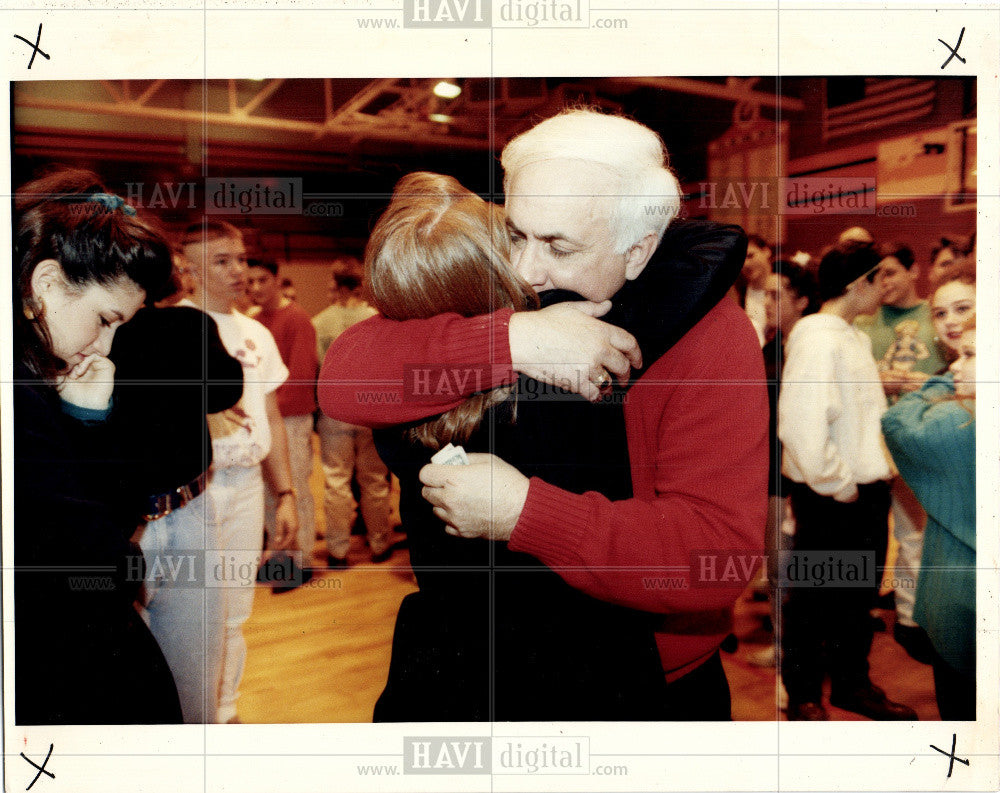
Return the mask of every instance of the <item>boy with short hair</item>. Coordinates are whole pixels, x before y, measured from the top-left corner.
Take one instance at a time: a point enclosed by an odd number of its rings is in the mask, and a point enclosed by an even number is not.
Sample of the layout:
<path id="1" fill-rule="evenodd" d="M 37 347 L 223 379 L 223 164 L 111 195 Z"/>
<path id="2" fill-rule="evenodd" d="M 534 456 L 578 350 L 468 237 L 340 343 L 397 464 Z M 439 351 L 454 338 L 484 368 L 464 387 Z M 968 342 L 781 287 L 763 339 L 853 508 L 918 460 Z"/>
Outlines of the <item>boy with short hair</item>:
<path id="1" fill-rule="evenodd" d="M 224 592 L 223 660 L 217 717 L 219 723 L 238 723 L 236 700 L 247 652 L 241 626 L 249 618 L 253 601 L 256 570 L 263 541 L 264 485 L 262 474 L 267 476 L 278 499 L 272 548 L 285 549 L 295 542 L 298 524 L 285 429 L 274 392 L 289 376 L 270 332 L 260 323 L 238 312 L 235 307 L 246 291 L 247 267 L 242 233 L 228 222 L 206 221 L 188 226 L 181 243 L 197 284 L 193 298 L 215 321 L 225 348 L 243 365 L 244 387 L 242 399 L 231 409 L 209 416 L 213 452 L 212 479 L 207 491 L 209 502 L 205 517 L 216 524 L 220 552 L 217 567 Z M 240 580 L 232 580 L 229 573 L 239 571 Z"/>
<path id="2" fill-rule="evenodd" d="M 319 365 L 316 350 L 316 334 L 309 315 L 296 303 L 283 295 L 276 262 L 266 258 L 253 258 L 248 261 L 250 300 L 260 309 L 253 317 L 271 332 L 283 361 L 289 372 L 289 378 L 276 392 L 278 407 L 286 430 L 293 488 L 295 492 L 299 528 L 296 545 L 302 554 L 302 568 L 311 568 L 311 554 L 315 540 L 315 524 L 314 505 L 309 483 L 313 465 L 312 431 L 317 407 L 315 392 Z M 265 527 L 269 535 L 273 532 L 276 504 L 275 496 L 269 491 L 266 495 Z M 277 582 L 272 590 L 276 593 L 288 592 L 296 582 Z"/>

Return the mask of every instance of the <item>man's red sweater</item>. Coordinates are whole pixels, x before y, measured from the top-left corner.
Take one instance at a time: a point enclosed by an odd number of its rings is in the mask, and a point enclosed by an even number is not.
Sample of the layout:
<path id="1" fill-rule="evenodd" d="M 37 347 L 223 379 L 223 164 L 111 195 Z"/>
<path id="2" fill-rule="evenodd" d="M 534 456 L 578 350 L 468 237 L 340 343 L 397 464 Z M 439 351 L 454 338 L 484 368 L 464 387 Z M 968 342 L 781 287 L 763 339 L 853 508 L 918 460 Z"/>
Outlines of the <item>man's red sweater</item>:
<path id="1" fill-rule="evenodd" d="M 510 549 L 532 554 L 576 588 L 598 599 L 665 615 L 655 635 L 668 681 L 690 672 L 712 654 L 729 630 L 729 612 L 762 552 L 767 503 L 768 407 L 762 359 L 755 334 L 746 316 L 733 301 L 724 299 L 641 376 L 626 394 L 625 417 L 634 497 L 614 503 L 595 491 L 576 495 L 532 477 L 523 511 L 509 541 Z M 442 393 L 437 401 L 423 393 L 419 402 L 407 396 L 404 378 L 405 365 L 427 361 L 443 367 L 472 367 L 483 376 L 465 378 L 481 389 L 514 382 L 508 339 L 509 309 L 483 317 L 463 318 L 453 314 L 399 324 L 376 316 L 349 329 L 329 349 L 321 371 L 318 393 L 321 410 L 330 416 L 355 424 L 383 427 L 425 418 L 461 404 L 466 395 Z"/>

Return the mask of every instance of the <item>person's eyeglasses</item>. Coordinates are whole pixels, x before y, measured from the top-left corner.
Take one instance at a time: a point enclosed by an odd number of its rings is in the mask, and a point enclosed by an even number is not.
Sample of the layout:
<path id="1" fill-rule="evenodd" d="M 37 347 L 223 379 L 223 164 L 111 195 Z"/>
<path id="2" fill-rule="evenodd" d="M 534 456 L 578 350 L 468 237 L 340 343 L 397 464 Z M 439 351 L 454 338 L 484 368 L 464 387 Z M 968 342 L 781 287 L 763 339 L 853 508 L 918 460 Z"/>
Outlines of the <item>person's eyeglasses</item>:
<path id="1" fill-rule="evenodd" d="M 880 267 L 876 265 L 876 267 L 866 273 L 865 276 L 866 280 L 871 284 L 874 283 L 880 271 Z"/>

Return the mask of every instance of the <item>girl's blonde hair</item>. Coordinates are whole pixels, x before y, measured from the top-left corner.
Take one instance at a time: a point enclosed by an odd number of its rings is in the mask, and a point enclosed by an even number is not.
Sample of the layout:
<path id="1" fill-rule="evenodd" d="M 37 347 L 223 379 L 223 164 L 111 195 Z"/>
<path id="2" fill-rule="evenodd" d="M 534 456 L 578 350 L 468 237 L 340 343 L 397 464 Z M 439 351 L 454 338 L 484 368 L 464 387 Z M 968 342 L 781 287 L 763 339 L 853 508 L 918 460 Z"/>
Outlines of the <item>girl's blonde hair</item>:
<path id="1" fill-rule="evenodd" d="M 505 307 L 517 310 L 537 307 L 538 299 L 531 287 L 518 276 L 509 261 L 509 241 L 502 210 L 466 189 L 453 177 L 418 171 L 404 177 L 397 183 L 390 205 L 377 222 L 366 247 L 364 289 L 367 300 L 387 318 L 397 320 L 428 318 L 443 313 L 455 313 L 468 317 L 490 313 Z M 503 387 L 471 396 L 465 403 L 409 431 L 411 438 L 435 450 L 450 441 L 466 441 L 479 424 L 486 409 L 507 399 L 513 387 Z"/>

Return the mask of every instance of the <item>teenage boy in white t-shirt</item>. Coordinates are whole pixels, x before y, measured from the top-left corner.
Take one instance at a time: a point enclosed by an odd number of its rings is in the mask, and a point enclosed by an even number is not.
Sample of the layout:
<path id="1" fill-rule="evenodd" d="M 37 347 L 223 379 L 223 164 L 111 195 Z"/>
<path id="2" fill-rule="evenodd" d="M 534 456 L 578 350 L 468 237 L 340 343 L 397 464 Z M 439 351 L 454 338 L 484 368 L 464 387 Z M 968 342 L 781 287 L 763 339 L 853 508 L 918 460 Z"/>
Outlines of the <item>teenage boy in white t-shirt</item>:
<path id="1" fill-rule="evenodd" d="M 223 662 L 219 691 L 218 723 L 237 723 L 236 699 L 247 652 L 241 629 L 252 609 L 256 571 L 263 542 L 264 510 L 264 476 L 268 479 L 277 503 L 272 550 L 291 548 L 297 535 L 298 522 L 285 429 L 274 392 L 289 376 L 272 336 L 263 325 L 235 310 L 245 292 L 247 277 L 246 252 L 240 230 L 220 220 L 190 225 L 183 238 L 184 253 L 197 283 L 193 300 L 215 320 L 225 348 L 243 365 L 244 389 L 242 400 L 230 409 L 208 416 L 213 448 L 212 479 L 207 491 L 209 498 L 206 520 L 213 523 L 220 549 L 216 563 L 207 566 L 207 574 L 215 577 L 210 584 L 224 588 L 224 624 L 217 627 L 223 634 Z"/>

